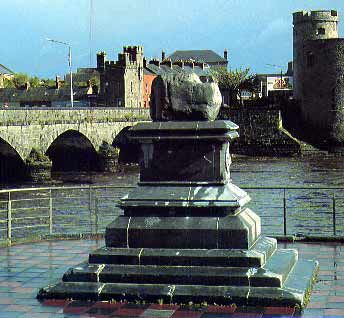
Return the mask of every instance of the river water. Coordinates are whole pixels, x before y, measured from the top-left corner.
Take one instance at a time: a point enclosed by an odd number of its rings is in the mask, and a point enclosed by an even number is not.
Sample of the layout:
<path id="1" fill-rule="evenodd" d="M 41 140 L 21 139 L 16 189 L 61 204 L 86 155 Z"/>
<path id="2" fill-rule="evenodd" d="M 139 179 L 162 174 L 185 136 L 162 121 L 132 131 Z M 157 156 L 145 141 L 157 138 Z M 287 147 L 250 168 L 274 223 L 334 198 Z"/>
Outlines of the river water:
<path id="1" fill-rule="evenodd" d="M 231 169 L 232 182 L 247 191 L 252 199 L 248 206 L 261 217 L 263 233 L 270 234 L 316 235 L 325 236 L 333 235 L 335 230 L 337 235 L 344 236 L 344 157 L 334 157 L 321 155 L 297 158 L 277 158 L 233 157 Z M 98 212 L 97 219 L 100 223 L 96 228 L 103 230 L 108 223 L 121 211 L 115 207 L 117 200 L 130 190 L 124 188 L 120 189 L 98 188 L 94 194 L 91 202 L 87 190 L 64 190 L 54 193 L 54 219 L 57 223 L 54 231 L 62 233 L 69 230 L 58 223 L 59 217 L 66 216 L 71 218 L 79 217 L 80 232 L 92 226 L 86 221 L 93 218 L 90 213 Z M 77 185 L 109 186 L 113 185 L 120 186 L 135 185 L 138 179 L 138 166 L 123 166 L 122 171 L 114 174 L 94 173 L 68 173 L 54 175 L 54 180 L 50 185 L 79 186 Z M 36 211 L 24 205 L 22 201 L 17 202 L 19 216 L 26 208 L 35 216 Z M 23 187 L 37 187 L 37 185 L 26 183 L 6 186 L 10 188 Z M 4 203 L 2 212 L 6 213 L 6 201 Z M 280 187 L 294 187 L 285 190 Z M 75 231 L 75 227 L 71 226 L 70 231 Z M 318 189 L 329 187 L 333 189 Z M 285 222 L 286 234 L 284 230 L 284 221 Z"/>
<path id="2" fill-rule="evenodd" d="M 282 222 L 286 222 L 286 234 L 315 235 L 333 235 L 334 228 L 333 223 L 333 210 L 335 205 L 335 222 L 337 235 L 344 235 L 344 157 L 325 156 L 325 155 L 292 158 L 266 158 L 233 156 L 231 171 L 232 182 L 238 186 L 246 189 L 252 199 L 248 206 L 262 217 L 263 232 L 278 234 L 285 234 Z M 94 185 L 134 185 L 138 179 L 138 168 L 133 166 L 126 166 L 122 172 L 113 175 L 103 174 L 83 175 L 84 181 L 89 182 Z M 308 189 L 280 189 L 280 187 L 299 187 Z M 339 189 L 317 189 L 327 187 Z M 279 189 L 264 189 L 268 187 Z M 257 186 L 259 189 L 250 189 Z M 286 218 L 282 217 L 285 211 Z M 283 200 L 285 197 L 285 205 Z M 65 175 L 60 177 L 65 178 Z"/>

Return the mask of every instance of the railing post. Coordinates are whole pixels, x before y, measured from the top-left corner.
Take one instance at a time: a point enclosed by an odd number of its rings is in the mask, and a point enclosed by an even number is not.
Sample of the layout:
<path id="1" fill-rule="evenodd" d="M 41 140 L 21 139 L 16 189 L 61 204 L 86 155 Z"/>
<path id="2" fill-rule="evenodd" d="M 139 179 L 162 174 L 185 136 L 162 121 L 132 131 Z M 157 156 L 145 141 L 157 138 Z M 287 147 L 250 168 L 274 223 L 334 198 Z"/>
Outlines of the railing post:
<path id="1" fill-rule="evenodd" d="M 12 214 L 11 197 L 11 193 L 9 190 L 8 195 L 8 203 L 7 220 L 7 238 L 9 242 L 9 244 L 11 244 L 12 230 Z"/>
<path id="2" fill-rule="evenodd" d="M 49 234 L 52 235 L 53 231 L 53 204 L 52 195 L 52 191 L 50 188 L 49 193 Z"/>
<path id="3" fill-rule="evenodd" d="M 98 234 L 98 199 L 96 196 L 95 201 L 95 234 Z"/>
<path id="4" fill-rule="evenodd" d="M 92 222 L 93 224 L 92 219 L 93 219 L 92 216 L 92 189 L 90 184 L 89 189 L 89 214 L 90 230 L 91 234 L 92 232 Z"/>
<path id="5" fill-rule="evenodd" d="M 332 210 L 333 226 L 333 235 L 336 236 L 336 205 L 335 192 L 333 192 L 332 205 Z"/>
<path id="6" fill-rule="evenodd" d="M 287 215 L 286 198 L 286 190 L 284 187 L 283 192 L 283 226 L 284 236 L 288 235 L 287 234 Z"/>

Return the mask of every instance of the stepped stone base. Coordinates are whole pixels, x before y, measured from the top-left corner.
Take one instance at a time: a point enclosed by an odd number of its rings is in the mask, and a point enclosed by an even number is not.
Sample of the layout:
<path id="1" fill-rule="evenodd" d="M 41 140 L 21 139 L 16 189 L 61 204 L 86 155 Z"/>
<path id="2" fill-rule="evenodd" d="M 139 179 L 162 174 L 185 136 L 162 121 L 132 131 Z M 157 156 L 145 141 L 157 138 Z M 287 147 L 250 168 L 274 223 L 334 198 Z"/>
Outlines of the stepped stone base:
<path id="1" fill-rule="evenodd" d="M 157 302 L 162 300 L 166 303 L 201 303 L 205 301 L 222 305 L 228 305 L 234 303 L 238 305 L 291 306 L 304 306 L 318 267 L 318 263 L 313 261 L 299 261 L 297 251 L 290 249 L 277 249 L 277 244 L 275 239 L 260 237 L 251 249 L 163 249 L 141 248 L 119 248 L 103 247 L 89 254 L 89 261 L 69 269 L 63 276 L 62 281 L 53 286 L 49 286 L 40 290 L 37 298 L 52 299 L 64 299 L 69 298 L 91 300 L 142 301 Z"/>

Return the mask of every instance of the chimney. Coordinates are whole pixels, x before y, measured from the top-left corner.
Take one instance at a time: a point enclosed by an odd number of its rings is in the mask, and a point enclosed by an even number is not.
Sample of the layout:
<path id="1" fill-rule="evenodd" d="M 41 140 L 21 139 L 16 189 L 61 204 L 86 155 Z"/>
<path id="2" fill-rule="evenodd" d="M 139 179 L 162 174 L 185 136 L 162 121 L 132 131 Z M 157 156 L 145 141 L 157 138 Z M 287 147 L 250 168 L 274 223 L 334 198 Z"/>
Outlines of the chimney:
<path id="1" fill-rule="evenodd" d="M 224 50 L 224 59 L 227 60 L 228 60 L 228 53 L 226 47 Z"/>
<path id="2" fill-rule="evenodd" d="M 194 65 L 201 68 L 203 71 L 205 68 L 205 63 L 203 62 L 195 62 Z"/>
<path id="3" fill-rule="evenodd" d="M 164 61 L 166 57 L 165 55 L 165 51 L 163 50 L 162 49 L 162 54 L 161 55 L 162 61 Z"/>
<path id="4" fill-rule="evenodd" d="M 106 54 L 103 50 L 102 52 L 97 53 L 97 68 L 99 72 L 104 71 L 105 67 L 105 63 L 107 58 L 106 59 Z"/>
<path id="5" fill-rule="evenodd" d="M 180 60 L 178 61 L 173 62 L 173 65 L 177 65 L 181 68 L 184 69 L 184 61 Z"/>
<path id="6" fill-rule="evenodd" d="M 58 75 L 56 75 L 55 82 L 55 87 L 56 89 L 60 89 L 61 87 L 61 77 Z"/>
<path id="7" fill-rule="evenodd" d="M 189 67 L 193 69 L 194 69 L 195 64 L 194 60 L 187 60 L 189 61 L 185 61 L 184 64 L 184 65 Z"/>
<path id="8" fill-rule="evenodd" d="M 153 59 L 149 61 L 149 64 L 152 64 L 160 68 L 160 61 L 157 59 Z"/>
<path id="9" fill-rule="evenodd" d="M 165 65 L 172 69 L 172 60 L 171 59 L 167 59 L 163 61 L 162 60 L 161 65 Z"/>

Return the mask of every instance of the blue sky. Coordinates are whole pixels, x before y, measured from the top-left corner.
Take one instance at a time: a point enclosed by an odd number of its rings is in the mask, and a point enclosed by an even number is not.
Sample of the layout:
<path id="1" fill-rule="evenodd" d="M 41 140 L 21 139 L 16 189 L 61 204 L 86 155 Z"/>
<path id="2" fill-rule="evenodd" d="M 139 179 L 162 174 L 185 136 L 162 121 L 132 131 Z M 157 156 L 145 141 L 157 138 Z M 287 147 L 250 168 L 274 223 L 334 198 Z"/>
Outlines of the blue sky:
<path id="1" fill-rule="evenodd" d="M 344 37 L 344 0 L 334 0 L 313 1 L 307 0 L 196 0 L 92 0 L 92 20 L 90 16 L 90 0 L 0 0 L 2 43 L 0 53 L 0 63 L 17 72 L 23 72 L 33 75 L 52 78 L 57 74 L 64 75 L 68 70 L 67 47 L 47 42 L 46 37 L 70 43 L 72 47 L 74 68 L 95 66 L 95 53 L 105 49 L 110 59 L 115 60 L 124 45 L 143 45 L 145 56 L 149 58 L 161 56 L 161 50 L 165 49 L 167 56 L 175 50 L 200 49 L 211 49 L 222 55 L 225 47 L 228 51 L 230 68 L 250 67 L 252 73 L 266 73 L 279 71 L 265 64 L 273 64 L 286 66 L 288 61 L 292 59 L 292 13 L 299 10 L 334 9 L 338 10 L 340 19 L 339 28 L 340 37 Z"/>

